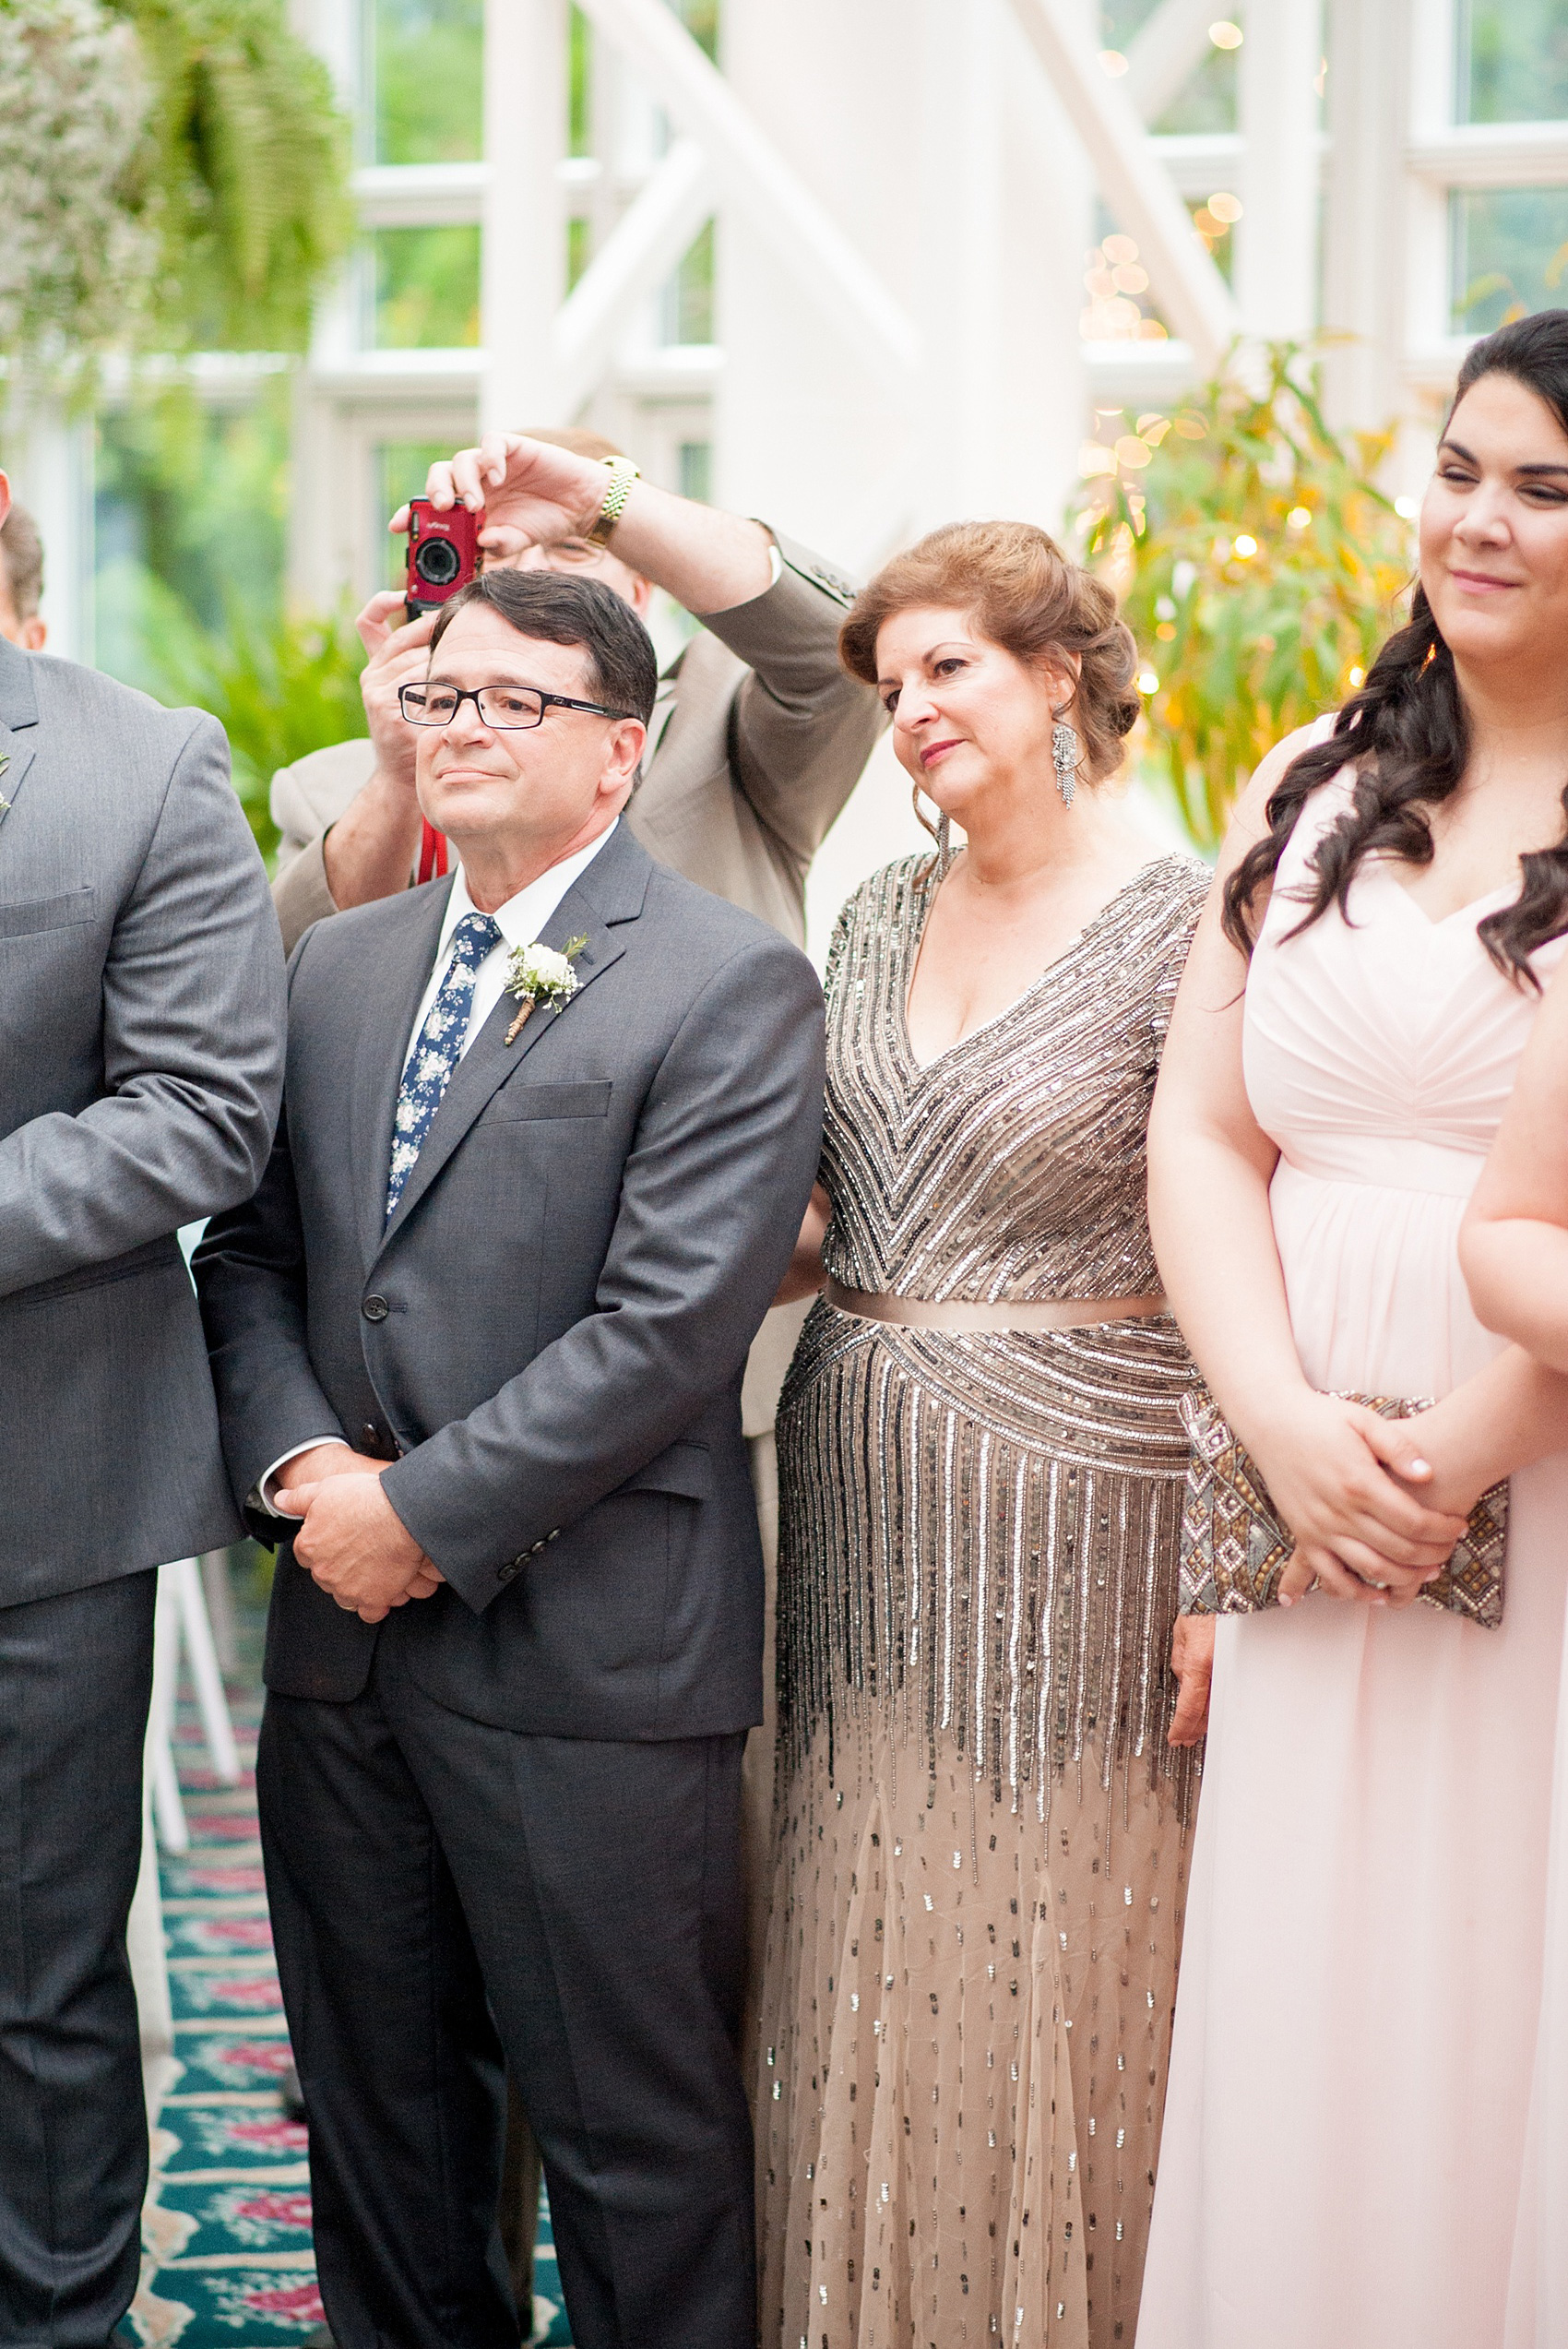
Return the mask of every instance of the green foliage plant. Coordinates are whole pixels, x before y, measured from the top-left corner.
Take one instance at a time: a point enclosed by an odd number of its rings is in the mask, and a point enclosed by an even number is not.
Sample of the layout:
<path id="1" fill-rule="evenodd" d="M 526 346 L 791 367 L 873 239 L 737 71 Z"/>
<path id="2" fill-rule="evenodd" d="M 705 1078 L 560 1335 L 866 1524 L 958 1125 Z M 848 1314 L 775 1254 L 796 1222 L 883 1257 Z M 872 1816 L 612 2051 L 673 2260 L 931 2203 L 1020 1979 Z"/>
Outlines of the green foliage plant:
<path id="1" fill-rule="evenodd" d="M 221 628 L 203 629 L 171 594 L 166 626 L 148 650 L 160 698 L 172 705 L 199 707 L 218 717 L 230 738 L 234 783 L 262 852 L 270 860 L 279 841 L 268 807 L 270 780 L 277 769 L 314 751 L 368 733 L 359 683 L 365 654 L 346 606 L 333 617 L 290 613 L 260 621 L 235 605 Z"/>
<path id="2" fill-rule="evenodd" d="M 350 134 L 323 61 L 289 27 L 281 0 L 105 0 L 108 11 L 132 28 L 150 82 L 151 99 L 142 161 L 143 208 L 159 238 L 160 258 L 154 308 L 145 341 L 160 350 L 304 351 L 308 340 L 313 297 L 346 251 L 354 226 L 349 190 Z"/>
<path id="3" fill-rule="evenodd" d="M 1280 342 L 1261 352 L 1256 368 L 1224 376 L 1174 413 L 1104 414 L 1083 457 L 1087 482 L 1075 519 L 1086 560 L 1114 584 L 1144 659 L 1145 766 L 1167 781 L 1182 820 L 1199 847 L 1218 845 L 1233 799 L 1267 751 L 1287 733 L 1337 706 L 1361 681 L 1411 578 L 1412 531 L 1376 483 L 1392 435 L 1337 434 L 1323 416 L 1319 369 L 1302 346 Z"/>

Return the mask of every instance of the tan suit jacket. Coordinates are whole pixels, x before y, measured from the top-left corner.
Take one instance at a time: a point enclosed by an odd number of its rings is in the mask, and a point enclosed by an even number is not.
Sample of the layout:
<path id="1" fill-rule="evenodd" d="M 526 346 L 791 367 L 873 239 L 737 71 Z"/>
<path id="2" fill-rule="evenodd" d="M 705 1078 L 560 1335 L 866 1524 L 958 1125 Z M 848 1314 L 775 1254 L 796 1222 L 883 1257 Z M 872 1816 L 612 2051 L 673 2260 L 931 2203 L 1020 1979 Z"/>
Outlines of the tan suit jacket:
<path id="1" fill-rule="evenodd" d="M 770 924 L 797 945 L 805 942 L 805 881 L 812 858 L 853 790 L 880 728 L 881 713 L 873 692 L 843 672 L 837 658 L 837 630 L 855 590 L 843 576 L 802 547 L 778 537 L 781 576 L 762 596 L 709 617 L 660 681 L 643 778 L 624 820 L 656 860 Z M 273 892 L 288 951 L 308 926 L 338 911 L 327 888 L 323 853 L 324 836 L 371 775 L 375 757 L 367 738 L 316 751 L 274 775 L 270 804 L 282 838 Z M 802 1312 L 790 1306 L 771 1314 L 751 1352 L 743 1403 L 747 1435 L 768 1429 Z"/>

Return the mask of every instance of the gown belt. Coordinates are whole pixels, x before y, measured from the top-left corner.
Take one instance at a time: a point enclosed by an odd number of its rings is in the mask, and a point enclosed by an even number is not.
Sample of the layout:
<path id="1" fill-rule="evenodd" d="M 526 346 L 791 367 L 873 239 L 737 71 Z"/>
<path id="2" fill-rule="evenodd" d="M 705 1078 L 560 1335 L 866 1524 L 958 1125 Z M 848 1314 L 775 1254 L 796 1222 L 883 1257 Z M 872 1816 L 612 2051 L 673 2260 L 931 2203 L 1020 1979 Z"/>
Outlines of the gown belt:
<path id="1" fill-rule="evenodd" d="M 1125 1318 L 1152 1317 L 1169 1312 L 1167 1298 L 1161 1294 L 1130 1296 L 992 1303 L 915 1298 L 850 1290 L 830 1278 L 824 1288 L 827 1302 L 843 1313 L 893 1325 L 961 1332 L 986 1332 L 1046 1330 L 1098 1325 Z"/>

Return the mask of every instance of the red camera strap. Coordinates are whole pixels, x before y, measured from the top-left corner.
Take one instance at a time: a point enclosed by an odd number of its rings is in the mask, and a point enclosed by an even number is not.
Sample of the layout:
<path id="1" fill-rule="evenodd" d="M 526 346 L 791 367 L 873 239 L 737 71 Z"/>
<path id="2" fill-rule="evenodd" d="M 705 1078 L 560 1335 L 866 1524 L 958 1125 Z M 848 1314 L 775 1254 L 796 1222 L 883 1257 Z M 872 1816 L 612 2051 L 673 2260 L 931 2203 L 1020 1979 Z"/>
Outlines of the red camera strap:
<path id="1" fill-rule="evenodd" d="M 443 877 L 449 872 L 447 838 L 424 819 L 417 873 L 418 882 L 422 884 L 434 877 Z"/>

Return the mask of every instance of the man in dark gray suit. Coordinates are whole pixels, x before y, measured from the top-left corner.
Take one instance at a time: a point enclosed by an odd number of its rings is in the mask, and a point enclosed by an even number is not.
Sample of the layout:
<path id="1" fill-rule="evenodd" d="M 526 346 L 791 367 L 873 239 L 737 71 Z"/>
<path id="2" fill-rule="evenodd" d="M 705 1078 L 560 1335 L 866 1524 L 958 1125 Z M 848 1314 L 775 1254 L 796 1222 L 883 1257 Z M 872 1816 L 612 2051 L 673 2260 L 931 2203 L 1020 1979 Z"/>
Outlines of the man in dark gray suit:
<path id="1" fill-rule="evenodd" d="M 745 1353 L 789 1259 L 819 1154 L 821 996 L 805 958 L 760 922 L 657 865 L 619 818 L 634 787 L 657 682 L 651 644 L 629 606 L 597 581 L 500 570 L 449 604 L 434 638 L 429 681 L 406 686 L 423 805 L 462 859 L 456 877 L 351 911 L 306 933 L 292 960 L 286 1115 L 256 1199 L 212 1224 L 196 1263 L 233 1485 L 303 1520 L 275 1580 L 258 1780 L 279 1968 L 309 2118 L 317 2263 L 331 2331 L 345 2349 L 516 2349 L 517 2328 L 496 2229 L 505 2052 L 543 2149 L 566 2304 L 578 2349 L 754 2349 L 751 2140 L 735 2039 L 744 1947 L 739 1841 L 742 1746 L 761 1708 L 762 1562 L 739 1407 Z"/>
<path id="2" fill-rule="evenodd" d="M 0 642 L 0 2342 L 101 2349 L 136 2290 L 148 2158 L 137 2014 L 125 1943 L 141 1844 L 141 1783 L 157 1564 L 237 1538 L 196 1307 L 175 1234 L 182 1225 L 248 1196 L 267 1159 L 282 1074 L 283 960 L 262 864 L 231 785 L 222 729 L 196 711 L 171 712 L 91 672 Z"/>

